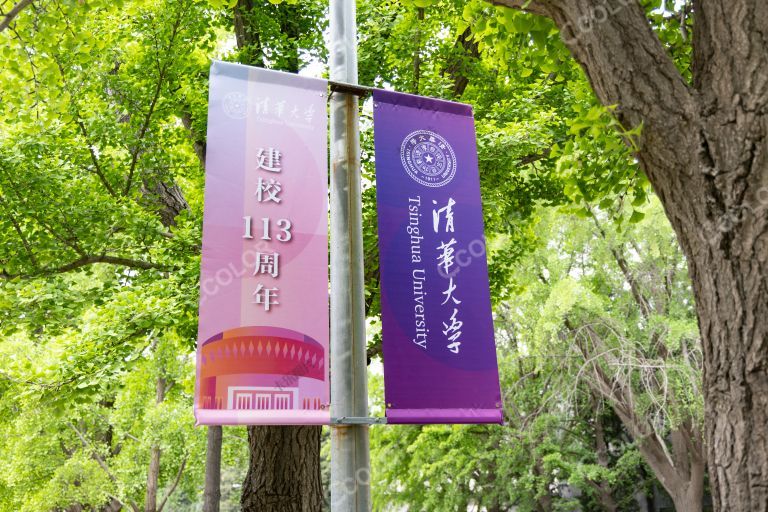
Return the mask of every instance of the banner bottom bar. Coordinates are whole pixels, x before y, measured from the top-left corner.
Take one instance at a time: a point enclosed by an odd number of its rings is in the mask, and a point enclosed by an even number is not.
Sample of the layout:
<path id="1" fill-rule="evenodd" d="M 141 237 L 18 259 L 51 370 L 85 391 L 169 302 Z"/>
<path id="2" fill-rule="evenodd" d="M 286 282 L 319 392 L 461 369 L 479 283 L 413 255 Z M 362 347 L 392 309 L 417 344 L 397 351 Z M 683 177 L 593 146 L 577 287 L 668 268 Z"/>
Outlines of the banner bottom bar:
<path id="1" fill-rule="evenodd" d="M 327 425 L 331 423 L 330 411 L 300 410 L 229 410 L 197 409 L 195 412 L 196 426 L 207 425 Z"/>
<path id="2" fill-rule="evenodd" d="M 503 424 L 503 411 L 497 408 L 488 409 L 462 408 L 460 409 L 388 409 L 386 412 L 387 422 L 391 424 Z"/>

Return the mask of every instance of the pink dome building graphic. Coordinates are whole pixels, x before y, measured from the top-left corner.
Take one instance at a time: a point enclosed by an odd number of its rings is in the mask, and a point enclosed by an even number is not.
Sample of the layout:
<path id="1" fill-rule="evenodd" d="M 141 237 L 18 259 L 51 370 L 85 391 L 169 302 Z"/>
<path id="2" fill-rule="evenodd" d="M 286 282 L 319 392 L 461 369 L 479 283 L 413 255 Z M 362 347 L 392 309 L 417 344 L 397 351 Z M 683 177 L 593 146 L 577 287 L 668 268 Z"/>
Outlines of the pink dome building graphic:
<path id="1" fill-rule="evenodd" d="M 198 401 L 200 409 L 257 410 L 315 410 L 326 409 L 328 404 L 322 399 L 326 388 L 325 380 L 327 359 L 324 347 L 311 337 L 289 329 L 273 327 L 252 326 L 230 329 L 209 338 L 202 345 L 198 353 L 199 376 Z"/>

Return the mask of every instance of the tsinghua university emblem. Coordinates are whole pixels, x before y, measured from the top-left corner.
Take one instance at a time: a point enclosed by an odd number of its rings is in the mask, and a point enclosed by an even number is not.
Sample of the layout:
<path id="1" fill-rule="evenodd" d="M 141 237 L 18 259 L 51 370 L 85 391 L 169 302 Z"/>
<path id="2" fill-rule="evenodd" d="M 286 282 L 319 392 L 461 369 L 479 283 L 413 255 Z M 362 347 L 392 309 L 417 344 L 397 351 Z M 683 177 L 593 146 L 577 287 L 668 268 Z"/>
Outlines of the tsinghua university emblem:
<path id="1" fill-rule="evenodd" d="M 248 98 L 245 94 L 238 92 L 231 92 L 223 96 L 222 105 L 225 115 L 232 119 L 243 119 L 248 116 L 249 108 L 249 102 Z"/>
<path id="2" fill-rule="evenodd" d="M 412 179 L 423 186 L 432 187 L 440 187 L 449 183 L 454 177 L 456 170 L 456 161 L 453 149 L 443 137 L 434 132 L 426 130 L 417 130 L 406 136 L 401 145 L 401 158 L 403 166 Z"/>

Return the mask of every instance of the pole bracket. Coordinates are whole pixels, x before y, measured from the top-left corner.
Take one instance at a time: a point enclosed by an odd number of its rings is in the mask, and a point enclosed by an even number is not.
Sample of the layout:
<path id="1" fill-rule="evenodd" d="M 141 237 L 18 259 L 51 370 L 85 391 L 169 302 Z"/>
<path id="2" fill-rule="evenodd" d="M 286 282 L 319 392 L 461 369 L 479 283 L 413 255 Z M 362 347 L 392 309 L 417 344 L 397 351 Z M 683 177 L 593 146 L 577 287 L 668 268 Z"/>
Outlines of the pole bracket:
<path id="1" fill-rule="evenodd" d="M 383 424 L 387 423 L 387 417 L 364 417 L 344 416 L 341 417 L 332 417 L 330 423 L 332 425 L 362 425 Z"/>
<path id="2" fill-rule="evenodd" d="M 330 80 L 328 83 L 331 93 L 336 92 L 354 95 L 363 98 L 372 93 L 375 88 L 360 85 Z"/>

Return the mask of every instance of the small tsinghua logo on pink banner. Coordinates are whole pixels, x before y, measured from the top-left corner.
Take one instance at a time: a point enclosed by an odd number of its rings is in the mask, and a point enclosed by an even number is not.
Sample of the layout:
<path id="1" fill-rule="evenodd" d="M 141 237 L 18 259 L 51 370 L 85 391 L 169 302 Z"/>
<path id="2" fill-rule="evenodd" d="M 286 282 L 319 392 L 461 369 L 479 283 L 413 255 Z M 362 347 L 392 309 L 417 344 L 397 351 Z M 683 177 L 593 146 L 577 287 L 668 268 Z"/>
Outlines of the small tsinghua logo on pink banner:
<path id="1" fill-rule="evenodd" d="M 223 110 L 226 116 L 232 119 L 244 119 L 248 116 L 249 110 L 249 104 L 248 97 L 244 94 L 240 92 L 230 92 L 223 97 L 222 104 Z"/>
<path id="2" fill-rule="evenodd" d="M 434 132 L 426 130 L 417 130 L 409 134 L 403 141 L 401 147 L 401 160 L 406 171 L 412 179 L 423 186 L 432 187 L 441 187 L 449 183 L 453 178 L 456 172 L 456 164 L 454 151 L 448 142 L 441 136 Z"/>
<path id="3" fill-rule="evenodd" d="M 214 60 L 211 66 L 202 247 L 195 414 L 198 425 L 267 425 L 330 424 L 329 363 L 327 188 L 327 120 L 325 116 L 328 81 Z"/>

